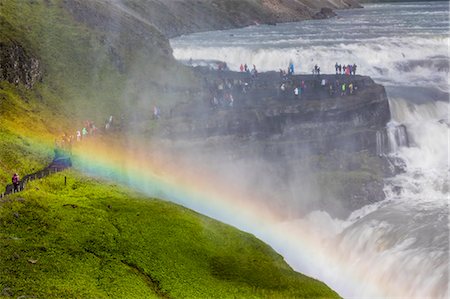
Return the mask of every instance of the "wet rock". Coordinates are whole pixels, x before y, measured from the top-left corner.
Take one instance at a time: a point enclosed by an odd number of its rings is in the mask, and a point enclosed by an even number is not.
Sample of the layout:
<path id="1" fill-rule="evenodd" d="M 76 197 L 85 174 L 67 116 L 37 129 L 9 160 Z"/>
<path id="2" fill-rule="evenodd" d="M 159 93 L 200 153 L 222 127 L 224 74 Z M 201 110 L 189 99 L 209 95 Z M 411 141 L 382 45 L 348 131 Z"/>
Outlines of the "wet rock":
<path id="1" fill-rule="evenodd" d="M 64 204 L 63 207 L 70 207 L 74 209 L 79 207 L 77 206 L 79 205 L 73 204 Z"/>
<path id="2" fill-rule="evenodd" d="M 39 261 L 36 259 L 28 259 L 28 262 L 32 264 L 35 264 Z"/>
<path id="3" fill-rule="evenodd" d="M 314 19 L 326 19 L 334 17 L 337 15 L 331 8 L 320 8 L 322 9 L 311 17 Z"/>
<path id="4" fill-rule="evenodd" d="M 14 295 L 14 293 L 11 288 L 6 286 L 6 287 L 3 288 L 0 294 L 0 296 L 9 297 L 13 297 Z"/>
<path id="5" fill-rule="evenodd" d="M 0 42 L 0 81 L 4 80 L 16 85 L 23 84 L 29 89 L 42 79 L 43 74 L 42 72 L 40 60 L 29 53 L 20 45 L 15 43 L 9 44 Z"/>

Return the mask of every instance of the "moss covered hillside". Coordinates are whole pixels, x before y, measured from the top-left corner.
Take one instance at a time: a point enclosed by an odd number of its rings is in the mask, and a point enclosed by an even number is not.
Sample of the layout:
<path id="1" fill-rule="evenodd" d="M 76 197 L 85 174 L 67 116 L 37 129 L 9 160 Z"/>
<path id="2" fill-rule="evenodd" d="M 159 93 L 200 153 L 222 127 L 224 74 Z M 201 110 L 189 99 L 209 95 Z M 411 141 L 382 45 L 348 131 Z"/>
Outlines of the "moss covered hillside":
<path id="1" fill-rule="evenodd" d="M 157 104 L 163 109 L 179 99 L 179 93 L 166 93 L 168 83 L 176 90 L 192 86 L 195 81 L 188 70 L 174 61 L 168 40 L 149 23 L 142 23 L 114 6 L 98 0 L 26 0 L 20 1 L 0 0 L 0 184 L 6 184 L 13 172 L 26 173 L 43 168 L 52 158 L 53 141 L 66 132 L 73 132 L 88 118 L 101 127 L 109 115 L 146 118 L 151 115 L 153 106 Z"/>
<path id="2" fill-rule="evenodd" d="M 323 283 L 293 271 L 277 253 L 253 236 L 174 204 L 145 196 L 113 183 L 90 178 L 75 170 L 66 171 L 29 183 L 26 190 L 0 199 L 0 298 L 334 298 L 339 296 Z M 61 135 L 79 128 L 84 120 L 93 120 L 100 128 L 109 115 L 124 115 L 132 125 L 151 116 L 153 104 L 164 109 L 180 99 L 187 89 L 195 89 L 198 83 L 189 70 L 174 61 L 168 40 L 151 23 L 134 17 L 106 0 L 0 0 L 0 187 L 2 191 L 15 171 L 22 176 L 42 169 L 52 161 L 55 140 L 61 139 Z M 122 136 L 114 132 L 111 138 L 121 141 Z"/>
<path id="3" fill-rule="evenodd" d="M 295 272 L 269 247 L 252 236 L 181 207 L 167 202 L 146 198 L 129 190 L 109 183 L 86 178 L 75 172 L 67 171 L 39 181 L 34 181 L 25 192 L 8 197 L 0 205 L 0 278 L 0 288 L 3 296 L 32 296 L 36 298 L 239 298 L 330 298 L 338 296 L 322 283 Z M 64 186 L 64 176 L 68 178 Z"/>

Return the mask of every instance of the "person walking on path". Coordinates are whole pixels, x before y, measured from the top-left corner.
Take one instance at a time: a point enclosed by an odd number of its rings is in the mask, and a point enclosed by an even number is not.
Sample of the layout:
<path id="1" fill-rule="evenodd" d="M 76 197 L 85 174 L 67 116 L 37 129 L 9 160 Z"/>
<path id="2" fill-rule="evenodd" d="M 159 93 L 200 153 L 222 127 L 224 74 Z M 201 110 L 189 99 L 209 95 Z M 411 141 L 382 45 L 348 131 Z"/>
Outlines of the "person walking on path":
<path id="1" fill-rule="evenodd" d="M 15 192 L 18 192 L 19 190 L 20 179 L 18 174 L 16 173 L 15 172 L 12 178 L 13 188 L 14 193 Z"/>

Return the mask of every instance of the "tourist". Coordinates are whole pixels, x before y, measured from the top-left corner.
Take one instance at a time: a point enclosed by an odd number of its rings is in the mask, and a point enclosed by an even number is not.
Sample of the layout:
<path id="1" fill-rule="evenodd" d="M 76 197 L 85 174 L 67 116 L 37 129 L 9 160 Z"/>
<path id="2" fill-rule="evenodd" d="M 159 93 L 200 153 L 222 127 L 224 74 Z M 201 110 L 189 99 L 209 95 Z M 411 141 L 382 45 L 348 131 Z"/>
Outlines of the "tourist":
<path id="1" fill-rule="evenodd" d="M 76 133 L 77 142 L 80 142 L 81 140 L 81 131 L 79 130 L 77 130 Z"/>
<path id="2" fill-rule="evenodd" d="M 356 64 L 353 64 L 353 69 L 352 67 L 353 73 L 354 76 L 356 74 L 356 70 L 357 66 Z"/>
<path id="3" fill-rule="evenodd" d="M 244 71 L 244 67 L 243 64 L 240 64 L 240 69 L 239 67 L 241 73 L 242 72 Z"/>
<path id="4" fill-rule="evenodd" d="M 290 75 L 294 74 L 294 65 L 292 61 L 289 62 L 288 71 L 288 75 Z"/>
<path id="5" fill-rule="evenodd" d="M 336 62 L 335 67 L 335 71 L 337 76 L 339 70 L 339 66 L 337 62 Z"/>
<path id="6" fill-rule="evenodd" d="M 320 66 L 319 68 L 317 64 L 316 64 L 313 69 L 312 72 L 313 76 L 315 74 L 319 75 L 320 73 Z"/>
<path id="7" fill-rule="evenodd" d="M 93 122 L 92 124 L 91 131 L 92 131 L 91 135 L 94 136 L 97 134 L 97 128 Z"/>
<path id="8" fill-rule="evenodd" d="M 351 84 L 350 82 L 348 86 L 350 95 L 354 94 L 353 93 L 353 84 L 351 81 Z"/>
<path id="9" fill-rule="evenodd" d="M 153 108 L 153 119 L 158 120 L 160 117 L 160 112 L 159 108 L 155 105 Z"/>
<path id="10" fill-rule="evenodd" d="M 294 93 L 295 97 L 298 97 L 299 95 L 299 88 L 297 87 L 294 89 Z"/>
<path id="11" fill-rule="evenodd" d="M 329 95 L 332 96 L 333 96 L 334 93 L 333 86 L 330 82 L 329 86 L 329 90 L 328 88 L 329 92 Z"/>
<path id="12" fill-rule="evenodd" d="M 345 73 L 348 77 L 350 75 L 351 71 L 350 65 L 348 65 L 345 70 Z"/>
<path id="13" fill-rule="evenodd" d="M 18 174 L 16 173 L 15 172 L 12 178 L 13 188 L 14 193 L 19 191 L 20 179 Z"/>
<path id="14" fill-rule="evenodd" d="M 344 82 L 341 87 L 341 96 L 344 96 L 346 93 L 346 85 Z"/>
<path id="15" fill-rule="evenodd" d="M 113 122 L 113 117 L 111 114 L 109 118 L 107 121 L 105 126 L 105 130 L 110 130 L 108 129 L 112 128 Z"/>
<path id="16" fill-rule="evenodd" d="M 82 139 L 85 139 L 86 138 L 88 134 L 88 131 L 85 126 L 84 128 L 83 126 L 82 131 Z"/>
<path id="17" fill-rule="evenodd" d="M 251 72 L 253 78 L 256 78 L 257 77 L 257 73 L 258 73 L 255 65 L 253 63 L 253 68 Z"/>

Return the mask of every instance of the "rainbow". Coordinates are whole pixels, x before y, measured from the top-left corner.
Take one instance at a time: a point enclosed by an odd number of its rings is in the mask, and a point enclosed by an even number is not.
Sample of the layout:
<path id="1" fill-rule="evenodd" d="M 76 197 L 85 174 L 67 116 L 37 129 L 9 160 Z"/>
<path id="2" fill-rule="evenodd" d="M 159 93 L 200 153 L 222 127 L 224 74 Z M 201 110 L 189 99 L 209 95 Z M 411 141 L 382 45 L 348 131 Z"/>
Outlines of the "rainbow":
<path id="1" fill-rule="evenodd" d="M 288 264 L 294 265 L 295 270 L 323 281 L 343 296 L 352 297 L 355 289 L 363 290 L 371 298 L 407 298 L 408 290 L 400 285 L 389 287 L 382 278 L 375 281 L 365 279 L 373 266 L 359 262 L 357 267 L 352 267 L 348 260 L 343 258 L 336 249 L 337 244 L 324 243 L 320 235 L 314 233 L 314 228 L 303 222 L 301 226 L 293 225 L 278 213 L 242 190 L 234 186 L 224 186 L 215 179 L 215 175 L 203 170 L 188 168 L 179 161 L 174 161 L 172 157 L 150 150 L 147 145 L 135 145 L 128 147 L 92 140 L 74 148 L 75 167 L 88 175 L 109 179 L 125 184 L 149 196 L 161 198 L 171 201 L 255 235 L 270 245 L 287 259 Z"/>

